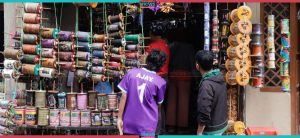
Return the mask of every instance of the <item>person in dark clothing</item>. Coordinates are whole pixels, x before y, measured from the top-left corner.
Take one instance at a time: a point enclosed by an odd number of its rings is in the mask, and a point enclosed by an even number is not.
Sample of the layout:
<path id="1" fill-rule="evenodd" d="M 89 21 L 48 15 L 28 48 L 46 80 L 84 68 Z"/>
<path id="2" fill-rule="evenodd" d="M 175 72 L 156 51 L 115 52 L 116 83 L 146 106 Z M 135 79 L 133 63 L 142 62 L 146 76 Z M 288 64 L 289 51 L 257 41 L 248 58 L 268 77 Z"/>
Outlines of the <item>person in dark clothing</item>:
<path id="1" fill-rule="evenodd" d="M 221 74 L 219 69 L 213 70 L 213 53 L 209 51 L 204 51 L 202 50 L 197 52 L 195 59 L 196 59 L 196 66 L 197 70 L 201 73 L 202 77 L 199 86 L 199 91 L 197 99 L 197 118 L 198 124 L 197 135 L 222 135 L 226 131 L 227 127 L 228 118 L 227 97 L 227 92 L 226 83 L 223 75 Z"/>

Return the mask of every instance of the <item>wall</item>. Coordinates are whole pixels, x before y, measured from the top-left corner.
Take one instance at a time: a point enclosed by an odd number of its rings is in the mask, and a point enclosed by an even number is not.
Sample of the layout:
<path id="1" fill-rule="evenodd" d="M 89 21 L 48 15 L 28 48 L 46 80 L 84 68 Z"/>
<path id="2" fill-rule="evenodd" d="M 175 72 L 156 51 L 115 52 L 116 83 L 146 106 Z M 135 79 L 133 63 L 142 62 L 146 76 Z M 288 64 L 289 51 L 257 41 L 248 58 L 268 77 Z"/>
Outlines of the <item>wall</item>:
<path id="1" fill-rule="evenodd" d="M 281 134 L 282 134 L 286 135 L 291 134 L 291 100 L 290 93 L 274 92 L 260 92 L 260 89 L 251 87 L 252 86 L 247 86 L 246 89 L 246 125 L 249 126 L 272 127 L 276 128 L 279 132 Z M 259 23 L 260 21 L 260 4 L 258 3 L 248 3 L 248 4 L 251 8 L 253 11 L 253 17 L 252 22 L 255 23 Z"/>

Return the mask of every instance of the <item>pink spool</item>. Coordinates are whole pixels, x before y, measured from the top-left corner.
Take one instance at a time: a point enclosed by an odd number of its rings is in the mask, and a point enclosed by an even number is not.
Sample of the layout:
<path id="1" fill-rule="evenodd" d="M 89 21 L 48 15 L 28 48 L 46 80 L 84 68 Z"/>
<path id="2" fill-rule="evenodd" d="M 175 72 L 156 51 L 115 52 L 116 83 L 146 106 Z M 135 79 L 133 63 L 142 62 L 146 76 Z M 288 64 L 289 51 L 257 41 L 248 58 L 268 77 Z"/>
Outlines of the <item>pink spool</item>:
<path id="1" fill-rule="evenodd" d="M 82 112 L 81 110 L 80 116 L 81 114 L 80 118 L 81 116 L 81 126 L 91 126 L 91 118 L 90 111 L 88 110 L 83 110 Z"/>
<path id="2" fill-rule="evenodd" d="M 50 121 L 50 126 L 59 126 L 60 119 L 59 116 L 60 118 L 59 111 L 58 109 L 50 109 L 49 113 L 50 111 L 49 123 Z"/>
<path id="3" fill-rule="evenodd" d="M 83 110 L 87 109 L 87 94 L 85 93 L 78 93 L 77 96 L 77 106 L 79 110 Z"/>
<path id="4" fill-rule="evenodd" d="M 72 110 L 71 113 L 71 126 L 78 127 L 76 126 L 80 126 L 80 110 Z"/>
<path id="5" fill-rule="evenodd" d="M 62 109 L 64 110 L 60 110 L 60 125 L 63 126 L 70 126 L 70 111 L 68 110 Z"/>

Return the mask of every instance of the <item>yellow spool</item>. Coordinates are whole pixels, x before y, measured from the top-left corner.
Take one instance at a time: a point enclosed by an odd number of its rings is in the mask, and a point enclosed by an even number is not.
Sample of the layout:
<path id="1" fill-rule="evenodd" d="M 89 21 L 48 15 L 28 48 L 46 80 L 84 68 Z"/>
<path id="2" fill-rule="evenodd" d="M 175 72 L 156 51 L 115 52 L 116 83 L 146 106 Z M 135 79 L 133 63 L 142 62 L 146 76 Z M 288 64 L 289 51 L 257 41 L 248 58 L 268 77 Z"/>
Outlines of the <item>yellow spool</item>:
<path id="1" fill-rule="evenodd" d="M 236 46 L 243 43 L 245 44 L 249 44 L 251 40 L 250 35 L 236 34 L 238 35 L 230 35 L 228 39 L 228 43 L 233 46 Z"/>
<path id="2" fill-rule="evenodd" d="M 235 47 L 232 46 L 228 47 L 227 52 L 228 57 L 231 58 L 236 58 L 243 59 L 248 58 L 250 54 L 250 50 L 249 47 L 242 44 L 239 45 Z"/>
<path id="3" fill-rule="evenodd" d="M 237 10 L 237 15 L 240 20 L 245 20 L 243 19 L 250 20 L 252 17 L 252 11 L 250 7 L 246 6 L 240 6 Z"/>
<path id="4" fill-rule="evenodd" d="M 244 123 L 240 121 L 238 121 L 234 123 L 234 130 L 236 134 L 241 135 L 245 134 L 245 131 L 246 127 Z"/>
<path id="5" fill-rule="evenodd" d="M 230 71 L 234 70 L 238 70 L 242 69 L 249 70 L 249 69 L 251 65 L 251 60 L 247 58 L 248 59 L 242 60 L 235 58 L 233 59 L 227 59 L 225 65 L 225 66 L 227 70 L 232 70 Z"/>
<path id="6" fill-rule="evenodd" d="M 250 20 L 240 20 L 240 21 L 236 23 L 232 23 L 230 26 L 230 31 L 232 34 L 236 34 L 240 33 L 245 34 L 250 34 L 252 31 L 252 24 Z"/>
<path id="7" fill-rule="evenodd" d="M 238 71 L 228 71 L 226 74 L 226 82 L 230 85 L 235 85 L 237 84 L 243 86 L 247 85 L 249 81 L 250 77 L 246 70 L 244 69 L 242 69 Z"/>
<path id="8" fill-rule="evenodd" d="M 237 15 L 238 10 L 237 9 L 233 9 L 235 10 L 232 10 L 230 14 L 230 18 L 232 22 L 238 22 L 239 21 L 239 17 Z"/>

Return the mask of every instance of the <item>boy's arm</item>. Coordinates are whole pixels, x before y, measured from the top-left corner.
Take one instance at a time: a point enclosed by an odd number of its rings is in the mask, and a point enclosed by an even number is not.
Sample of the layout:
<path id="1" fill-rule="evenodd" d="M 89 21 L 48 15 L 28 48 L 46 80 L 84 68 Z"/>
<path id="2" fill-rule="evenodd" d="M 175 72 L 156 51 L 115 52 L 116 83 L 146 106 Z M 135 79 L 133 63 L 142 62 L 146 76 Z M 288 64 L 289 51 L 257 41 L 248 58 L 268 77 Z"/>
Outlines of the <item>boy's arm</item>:
<path id="1" fill-rule="evenodd" d="M 119 107 L 118 120 L 118 128 L 121 136 L 122 134 L 123 136 L 123 114 L 127 98 L 127 94 L 124 92 L 122 92 L 122 94 Z"/>
<path id="2" fill-rule="evenodd" d="M 206 124 L 211 120 L 211 116 L 210 116 L 212 108 L 213 100 L 213 92 L 210 86 L 204 83 L 203 83 L 199 90 L 197 101 L 197 111 L 198 129 L 198 134 L 202 134 L 202 133 L 204 129 Z"/>

